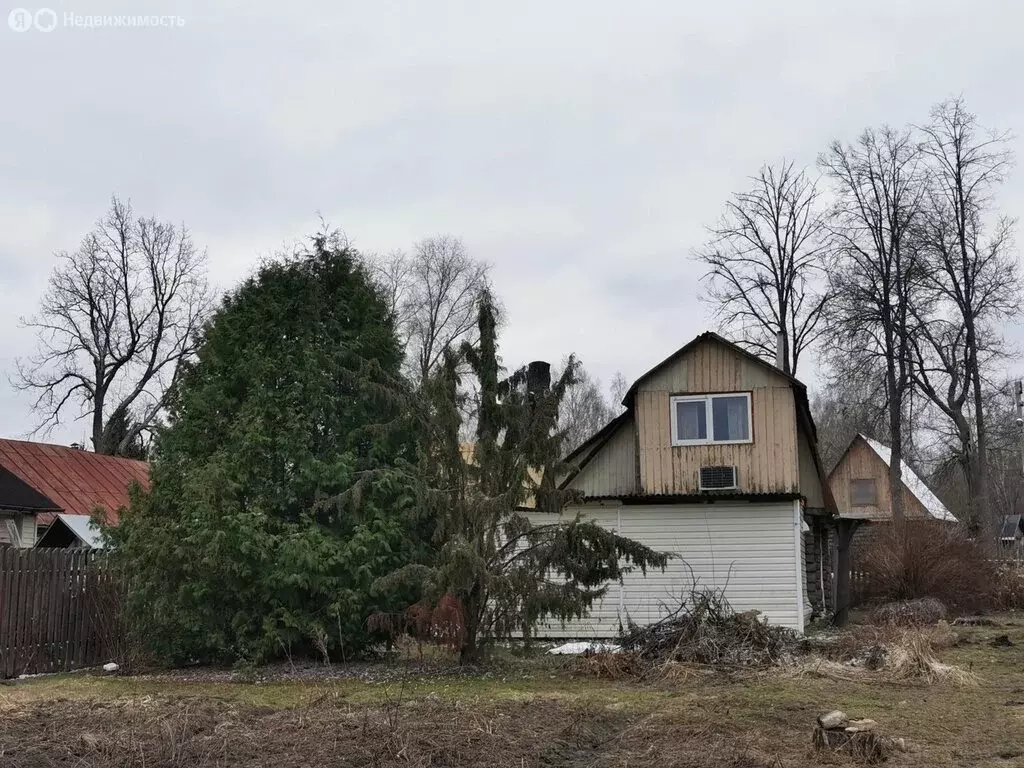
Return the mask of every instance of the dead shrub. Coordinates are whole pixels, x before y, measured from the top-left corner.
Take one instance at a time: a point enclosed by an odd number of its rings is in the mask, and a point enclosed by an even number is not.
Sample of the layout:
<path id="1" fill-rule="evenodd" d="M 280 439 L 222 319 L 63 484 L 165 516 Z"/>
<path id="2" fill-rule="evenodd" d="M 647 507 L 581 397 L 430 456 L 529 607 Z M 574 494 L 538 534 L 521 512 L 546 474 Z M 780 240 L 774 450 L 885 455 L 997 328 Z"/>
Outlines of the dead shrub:
<path id="1" fill-rule="evenodd" d="M 876 534 L 863 543 L 856 555 L 856 568 L 864 573 L 865 579 L 862 596 L 871 601 L 903 601 L 934 597 L 950 608 L 959 611 L 985 610 L 994 607 L 995 568 L 978 544 L 970 539 L 959 526 L 937 521 L 916 520 L 883 525 Z"/>
<path id="2" fill-rule="evenodd" d="M 573 670 L 584 675 L 601 679 L 616 680 L 627 678 L 637 678 L 642 676 L 646 667 L 636 653 L 605 652 L 583 654 L 574 658 Z"/>
<path id="3" fill-rule="evenodd" d="M 934 625 L 948 616 L 945 606 L 937 599 L 930 597 L 884 603 L 873 610 L 871 614 L 872 622 L 879 625 L 900 626 L 917 626 Z"/>
<path id="4" fill-rule="evenodd" d="M 645 662 L 663 664 L 669 662 L 732 666 L 769 666 L 789 659 L 798 652 L 800 643 L 798 635 L 790 629 L 769 624 L 755 611 L 740 613 L 734 611 L 720 590 L 694 589 L 674 612 L 652 624 L 640 626 L 630 621 L 619 642 L 623 650 L 636 653 Z"/>
<path id="5" fill-rule="evenodd" d="M 465 635 L 465 624 L 460 605 L 454 597 L 445 594 L 435 607 L 425 602 L 416 603 L 403 611 L 391 613 L 377 612 L 368 617 L 366 624 L 368 631 L 386 636 L 389 650 L 403 638 L 407 636 L 416 641 L 419 656 L 423 658 L 423 644 L 427 643 L 441 647 L 449 651 L 455 651 L 461 646 Z"/>
<path id="6" fill-rule="evenodd" d="M 1000 610 L 1019 610 L 1024 609 L 1024 567 L 1014 563 L 1004 563 L 995 568 L 993 592 L 993 608 Z"/>

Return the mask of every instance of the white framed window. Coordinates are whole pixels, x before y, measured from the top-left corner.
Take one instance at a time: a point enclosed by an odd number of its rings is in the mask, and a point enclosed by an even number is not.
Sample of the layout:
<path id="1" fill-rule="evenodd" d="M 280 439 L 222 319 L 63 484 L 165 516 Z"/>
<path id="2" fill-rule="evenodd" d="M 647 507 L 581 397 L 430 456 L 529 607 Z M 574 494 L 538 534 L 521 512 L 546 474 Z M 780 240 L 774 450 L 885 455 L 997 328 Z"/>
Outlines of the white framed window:
<path id="1" fill-rule="evenodd" d="M 678 396 L 670 397 L 672 446 L 752 443 L 752 422 L 751 397 L 749 393 L 710 394 Z"/>

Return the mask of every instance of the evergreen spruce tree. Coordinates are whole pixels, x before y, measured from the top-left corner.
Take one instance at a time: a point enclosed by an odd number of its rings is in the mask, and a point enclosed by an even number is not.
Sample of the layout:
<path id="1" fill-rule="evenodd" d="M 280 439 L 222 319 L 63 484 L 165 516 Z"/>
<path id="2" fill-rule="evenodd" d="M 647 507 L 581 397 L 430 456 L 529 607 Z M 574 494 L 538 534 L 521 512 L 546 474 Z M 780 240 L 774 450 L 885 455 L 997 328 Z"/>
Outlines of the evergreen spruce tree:
<path id="1" fill-rule="evenodd" d="M 128 618 L 153 651 L 168 659 L 259 663 L 273 657 L 305 653 L 332 658 L 347 657 L 374 642 L 365 625 L 369 614 L 401 607 L 370 589 L 375 579 L 423 554 L 424 540 L 402 464 L 415 462 L 416 452 L 400 375 L 402 352 L 386 305 L 352 251 L 320 235 L 307 254 L 267 264 L 228 296 L 204 329 L 196 358 L 182 369 L 169 403 L 168 426 L 158 433 L 150 493 L 140 493 L 109 534 L 111 558 L 129 577 Z"/>
<path id="2" fill-rule="evenodd" d="M 667 556 L 578 517 L 564 522 L 561 515 L 566 505 L 579 499 L 578 492 L 558 489 L 556 481 L 567 469 L 560 459 L 561 436 L 557 430 L 558 407 L 577 369 L 572 357 L 558 380 L 545 389 L 532 386 L 524 369 L 503 380 L 498 356 L 495 308 L 487 292 L 479 300 L 479 345 L 463 347 L 459 354 L 449 353 L 425 389 L 427 431 L 420 496 L 437 526 L 437 555 L 432 565 L 405 565 L 380 581 L 380 585 L 420 584 L 426 600 L 434 606 L 447 599 L 458 605 L 460 659 L 464 662 L 477 662 L 493 641 L 522 634 L 528 638 L 536 624 L 544 620 L 562 621 L 583 617 L 607 589 L 607 584 L 636 568 L 665 567 Z M 475 445 L 460 445 L 461 412 L 459 371 L 467 366 L 478 385 L 479 398 Z M 536 524 L 530 517 L 551 519 Z"/>

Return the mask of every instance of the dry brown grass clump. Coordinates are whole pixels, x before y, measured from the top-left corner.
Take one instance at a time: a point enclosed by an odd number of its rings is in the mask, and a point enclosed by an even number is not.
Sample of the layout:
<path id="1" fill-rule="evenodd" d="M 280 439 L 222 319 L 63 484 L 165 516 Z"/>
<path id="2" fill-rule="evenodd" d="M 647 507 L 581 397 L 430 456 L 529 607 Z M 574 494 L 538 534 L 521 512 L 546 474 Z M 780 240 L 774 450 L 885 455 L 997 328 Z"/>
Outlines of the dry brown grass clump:
<path id="1" fill-rule="evenodd" d="M 892 627 L 861 627 L 842 634 L 835 642 L 817 647 L 817 656 L 794 668 L 797 675 L 814 674 L 841 680 L 879 679 L 894 682 L 952 683 L 958 685 L 975 685 L 979 682 L 976 675 L 959 667 L 941 662 L 934 651 L 951 647 L 956 641 L 957 636 L 944 621 L 936 627 L 907 629 Z"/>
<path id="2" fill-rule="evenodd" d="M 947 612 L 945 607 L 938 599 L 928 597 L 922 598 L 885 603 L 872 610 L 871 619 L 874 624 L 896 626 L 914 626 L 933 625 L 947 618 Z"/>

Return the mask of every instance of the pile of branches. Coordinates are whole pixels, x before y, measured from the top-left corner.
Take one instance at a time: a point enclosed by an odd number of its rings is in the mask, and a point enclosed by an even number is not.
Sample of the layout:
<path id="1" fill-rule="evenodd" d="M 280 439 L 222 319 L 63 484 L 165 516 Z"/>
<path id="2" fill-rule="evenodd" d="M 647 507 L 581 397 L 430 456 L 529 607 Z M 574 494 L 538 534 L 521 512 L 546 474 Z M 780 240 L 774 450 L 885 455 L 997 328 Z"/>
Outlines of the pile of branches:
<path id="1" fill-rule="evenodd" d="M 726 666 L 771 666 L 790 660 L 799 652 L 800 638 L 793 630 L 769 624 L 754 611 L 738 613 L 732 608 L 720 590 L 694 589 L 674 612 L 654 623 L 642 627 L 627 619 L 627 626 L 620 637 L 619 643 L 624 651 L 636 653 L 643 661 L 665 663 L 674 662 Z"/>

